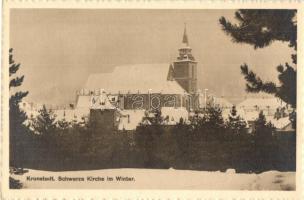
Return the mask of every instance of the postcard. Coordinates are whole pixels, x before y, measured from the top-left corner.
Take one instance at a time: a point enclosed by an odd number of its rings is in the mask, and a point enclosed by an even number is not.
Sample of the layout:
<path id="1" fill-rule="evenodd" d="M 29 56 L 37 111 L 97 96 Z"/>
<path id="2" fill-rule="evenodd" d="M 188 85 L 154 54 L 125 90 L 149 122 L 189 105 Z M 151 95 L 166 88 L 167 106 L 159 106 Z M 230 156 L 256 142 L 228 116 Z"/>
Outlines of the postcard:
<path id="1" fill-rule="evenodd" d="M 219 1 L 201 2 L 89 1 L 3 1 L 2 100 L 1 191 L 3 199 L 202 199 L 301 199 L 302 155 L 303 107 L 303 70 L 296 65 L 303 65 L 303 5 L 299 2 L 229 2 Z"/>

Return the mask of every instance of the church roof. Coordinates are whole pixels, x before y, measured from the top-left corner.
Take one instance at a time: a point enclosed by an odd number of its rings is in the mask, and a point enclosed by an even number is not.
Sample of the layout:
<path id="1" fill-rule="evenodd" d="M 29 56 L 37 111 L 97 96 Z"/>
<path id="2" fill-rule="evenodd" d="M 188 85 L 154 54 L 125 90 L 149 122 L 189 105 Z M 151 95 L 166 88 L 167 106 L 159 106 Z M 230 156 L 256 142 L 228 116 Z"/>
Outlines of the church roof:
<path id="1" fill-rule="evenodd" d="M 189 44 L 188 38 L 186 30 L 186 23 L 185 25 L 183 37 L 182 43 L 185 44 L 186 44 L 187 47 Z"/>
<path id="2" fill-rule="evenodd" d="M 151 89 L 150 93 L 176 94 L 184 94 L 184 89 L 174 80 L 168 80 L 168 76 L 170 64 L 135 64 L 133 65 L 128 65 L 116 66 L 113 72 L 109 73 L 99 73 L 90 75 L 85 85 L 85 89 L 91 90 L 100 89 L 105 89 L 106 93 L 110 93 L 114 94 L 119 92 L 122 93 L 138 93 L 148 93 L 149 89 Z"/>

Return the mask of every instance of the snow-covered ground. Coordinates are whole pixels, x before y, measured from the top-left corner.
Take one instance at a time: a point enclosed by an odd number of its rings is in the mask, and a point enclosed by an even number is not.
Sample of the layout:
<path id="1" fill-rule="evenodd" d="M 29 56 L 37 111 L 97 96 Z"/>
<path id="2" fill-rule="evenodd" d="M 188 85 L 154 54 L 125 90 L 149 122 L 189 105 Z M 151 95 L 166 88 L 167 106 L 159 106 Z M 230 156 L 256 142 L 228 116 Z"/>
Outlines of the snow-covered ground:
<path id="1" fill-rule="evenodd" d="M 192 171 L 188 170 L 177 170 L 171 169 L 167 170 L 151 169 L 106 169 L 100 170 L 78 171 L 53 172 L 47 171 L 33 170 L 29 169 L 29 172 L 22 175 L 12 175 L 13 178 L 19 180 L 23 184 L 24 188 L 37 189 L 39 188 L 44 189 L 56 188 L 67 189 L 82 189 L 98 189 L 96 188 L 105 189 L 184 189 L 189 190 L 193 189 L 202 190 L 282 190 L 295 190 L 295 172 L 286 172 L 270 171 L 259 174 L 244 174 L 234 173 L 234 170 L 228 170 L 224 173 L 220 172 Z M 35 179 L 35 177 L 46 178 L 53 177 L 54 181 L 51 180 L 47 181 L 39 180 L 41 181 L 26 180 L 30 178 Z M 62 178 L 78 178 L 78 181 L 67 181 L 59 180 L 60 176 Z M 118 181 L 115 177 L 129 177 L 122 181 Z M 107 177 L 113 177 L 112 181 L 107 180 Z M 91 178 L 94 177 L 95 181 Z"/>

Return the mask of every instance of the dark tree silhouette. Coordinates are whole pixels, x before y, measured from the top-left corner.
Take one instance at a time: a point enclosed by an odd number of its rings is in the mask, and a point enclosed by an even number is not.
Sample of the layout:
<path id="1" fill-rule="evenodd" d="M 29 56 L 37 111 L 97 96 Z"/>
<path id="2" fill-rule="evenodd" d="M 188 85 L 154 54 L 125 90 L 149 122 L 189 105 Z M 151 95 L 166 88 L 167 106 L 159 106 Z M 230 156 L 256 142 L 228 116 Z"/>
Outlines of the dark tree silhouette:
<path id="1" fill-rule="evenodd" d="M 238 134 L 244 132 L 246 127 L 246 123 L 237 113 L 236 107 L 234 106 L 233 106 L 230 113 L 228 120 L 226 123 L 227 128 L 233 131 L 233 133 Z"/>
<path id="2" fill-rule="evenodd" d="M 253 132 L 257 139 L 260 139 L 265 141 L 265 138 L 270 138 L 272 135 L 273 130 L 274 132 L 274 127 L 271 123 L 266 121 L 266 118 L 262 111 L 259 113 L 259 117 L 254 121 L 254 130 Z"/>
<path id="3" fill-rule="evenodd" d="M 9 49 L 9 74 L 10 80 L 9 87 L 11 94 L 9 101 L 9 123 L 10 137 L 9 135 L 10 143 L 10 166 L 15 167 L 21 167 L 22 169 L 23 163 L 23 155 L 25 148 L 25 143 L 27 140 L 27 127 L 23 124 L 27 118 L 26 113 L 20 109 L 19 105 L 23 98 L 28 95 L 28 91 L 24 92 L 20 91 L 12 91 L 13 89 L 22 85 L 24 78 L 24 76 L 19 77 L 15 76 L 20 67 L 20 64 L 16 64 L 13 58 L 13 49 Z"/>
<path id="4" fill-rule="evenodd" d="M 204 112 L 203 118 L 201 119 L 201 123 L 205 126 L 213 130 L 218 130 L 224 128 L 224 120 L 222 115 L 222 111 L 221 108 L 217 107 L 215 107 L 208 105 L 210 106 L 207 106 Z"/>
<path id="5" fill-rule="evenodd" d="M 253 10 L 255 9 L 245 10 L 242 9 L 235 12 L 235 19 L 237 20 L 237 24 L 233 24 L 225 19 L 224 17 L 221 17 L 219 21 L 225 33 L 232 37 L 233 42 L 242 43 L 246 43 L 252 45 L 255 49 L 259 48 L 263 48 L 275 41 L 288 42 L 290 47 L 296 50 L 297 48 L 297 31 L 296 10 Z M 247 81 L 246 88 L 248 92 L 258 93 L 259 92 L 263 92 L 271 94 L 281 99 L 288 104 L 289 104 L 294 108 L 296 108 L 296 66 L 293 67 L 286 62 L 285 66 L 281 65 L 277 67 L 279 83 L 279 86 L 272 82 L 262 81 L 254 72 L 250 70 L 247 64 L 243 64 L 241 67 L 241 71 Z M 296 54 L 291 54 L 294 66 L 297 63 Z"/>
<path id="6" fill-rule="evenodd" d="M 39 115 L 34 119 L 32 124 L 33 128 L 36 133 L 41 135 L 48 136 L 52 134 L 55 131 L 56 127 L 56 119 L 52 110 L 48 110 L 44 104 L 42 108 L 42 109 L 39 110 Z"/>

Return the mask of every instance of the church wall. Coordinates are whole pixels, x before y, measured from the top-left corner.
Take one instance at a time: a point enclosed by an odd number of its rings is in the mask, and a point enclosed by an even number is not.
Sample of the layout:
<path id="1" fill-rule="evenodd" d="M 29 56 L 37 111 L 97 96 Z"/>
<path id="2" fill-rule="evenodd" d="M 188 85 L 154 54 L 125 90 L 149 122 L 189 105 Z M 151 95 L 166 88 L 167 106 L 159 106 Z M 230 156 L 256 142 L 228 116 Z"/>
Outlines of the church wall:
<path id="1" fill-rule="evenodd" d="M 189 91 L 189 80 L 187 79 L 176 79 L 176 80 L 181 87 L 186 91 Z"/>
<path id="2" fill-rule="evenodd" d="M 183 62 L 177 63 L 178 62 L 174 63 L 174 77 L 176 78 L 180 78 L 189 77 L 189 74 L 188 63 Z"/>
<path id="3" fill-rule="evenodd" d="M 174 65 L 174 78 L 187 92 L 191 93 L 195 93 L 197 89 L 197 64 L 196 62 L 188 61 L 182 61 L 180 62 L 175 62 Z"/>

